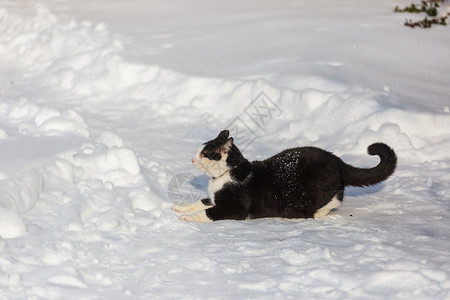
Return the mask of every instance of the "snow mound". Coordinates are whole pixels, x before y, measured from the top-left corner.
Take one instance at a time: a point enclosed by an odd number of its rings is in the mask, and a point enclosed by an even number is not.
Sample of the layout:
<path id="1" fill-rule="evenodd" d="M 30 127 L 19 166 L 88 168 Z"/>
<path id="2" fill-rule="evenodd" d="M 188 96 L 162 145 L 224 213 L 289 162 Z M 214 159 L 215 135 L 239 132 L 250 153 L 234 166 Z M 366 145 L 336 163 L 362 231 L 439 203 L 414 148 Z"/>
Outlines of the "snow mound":
<path id="1" fill-rule="evenodd" d="M 440 113 L 417 111 L 406 108 L 396 108 L 383 101 L 389 94 L 380 93 L 376 94 L 370 91 L 352 87 L 343 92 L 337 92 L 331 93 L 313 89 L 304 90 L 299 96 L 285 93 L 280 96 L 274 95 L 274 99 L 280 98 L 280 107 L 287 121 L 282 134 L 283 140 L 294 140 L 294 143 L 307 144 L 317 144 L 330 150 L 336 147 L 336 141 L 335 136 L 339 136 L 339 144 L 344 146 L 345 154 L 364 154 L 367 146 L 376 141 L 384 142 L 390 145 L 398 152 L 400 159 L 406 162 L 417 163 L 428 161 L 449 159 L 447 153 L 441 150 L 450 147 L 450 140 L 447 129 L 450 125 L 450 115 L 444 112 Z M 271 127 L 269 131 L 277 132 L 278 128 Z M 269 124 L 269 126 L 279 126 L 279 124 Z M 327 122 L 334 126 L 326 126 Z"/>
<path id="2" fill-rule="evenodd" d="M 133 215 L 134 210 L 152 211 L 153 214 L 159 214 L 160 199 L 149 189 L 147 180 L 141 172 L 137 157 L 133 151 L 127 148 L 114 146 L 110 147 L 97 140 L 83 144 L 75 153 L 66 154 L 45 167 L 44 173 L 46 177 L 46 189 L 54 194 L 64 195 L 65 204 L 57 203 L 50 204 L 57 207 L 64 213 L 69 214 L 67 229 L 77 231 L 93 225 L 101 231 L 120 230 L 121 226 L 125 226 L 127 230 L 133 230 L 128 227 L 128 218 Z M 112 140 L 119 140 L 119 136 L 113 136 L 109 131 L 106 135 L 110 136 Z M 103 140 L 105 134 L 101 134 Z M 46 213 L 48 208 L 42 212 Z"/>
<path id="3" fill-rule="evenodd" d="M 96 224 L 103 230 L 115 228 L 121 223 L 110 212 L 116 208 L 122 215 L 126 210 L 130 215 L 133 209 L 150 210 L 157 208 L 159 199 L 150 191 L 146 178 L 142 175 L 137 156 L 133 151 L 125 147 L 121 137 L 107 130 L 94 139 L 90 139 L 91 131 L 80 114 L 73 110 L 59 110 L 32 104 L 26 99 L 2 99 L 0 101 L 0 116 L 2 128 L 2 159 L 0 163 L 0 208 L 2 208 L 2 227 L 1 236 L 5 238 L 19 237 L 27 232 L 21 216 L 38 206 L 46 207 L 33 210 L 47 215 L 54 204 L 46 203 L 46 192 L 51 191 L 57 195 L 64 195 L 73 190 L 73 196 L 77 194 L 77 190 L 81 188 L 82 192 L 78 195 L 79 211 L 78 217 L 82 224 Z M 116 194 L 119 189 L 122 196 L 119 201 Z M 99 218 L 100 211 L 105 215 L 104 219 Z"/>
<path id="4" fill-rule="evenodd" d="M 89 137 L 90 133 L 88 128 L 83 119 L 76 111 L 69 109 L 62 111 L 47 107 L 41 107 L 30 103 L 28 99 L 22 97 L 18 99 L 6 99 L 2 98 L 0 104 L 0 124 L 6 131 L 3 130 L 3 140 L 9 135 L 16 136 L 31 136 L 35 137 L 48 136 L 58 136 L 69 135 L 83 137 Z"/>
<path id="5" fill-rule="evenodd" d="M 0 31 L 4 33 L 0 39 L 0 53 L 5 56 L 6 62 L 13 62 L 19 66 L 35 72 L 59 66 L 61 74 L 80 70 L 92 63 L 92 59 L 98 56 L 104 56 L 115 52 L 121 45 L 110 45 L 108 37 L 109 33 L 106 27 L 100 24 L 95 26 L 88 22 L 79 24 L 73 20 L 60 20 L 42 4 L 38 3 L 31 8 L 23 7 L 29 11 L 25 14 L 18 14 L 5 8 L 0 8 L 0 17 L 1 21 Z M 62 77 L 60 83 L 67 84 L 70 80 L 68 75 Z M 67 62 L 68 52 L 73 59 Z M 95 32 L 96 36 L 92 36 L 91 32 Z M 58 64 L 54 64 L 55 60 L 59 60 Z"/>
<path id="6" fill-rule="evenodd" d="M 21 173 L 20 176 L 10 178 L 0 181 L 0 207 L 4 207 L 9 208 L 19 214 L 23 214 L 33 208 L 37 201 L 43 186 L 43 179 L 39 170 L 33 167 L 32 168 Z"/>
<path id="7" fill-rule="evenodd" d="M 0 237 L 5 239 L 10 238 L 15 238 L 23 235 L 26 233 L 26 229 L 25 225 L 19 215 L 11 209 L 0 207 Z"/>
<path id="8" fill-rule="evenodd" d="M 18 225 L 10 227 L 5 225 L 3 230 L 14 232 L 16 234 L 2 234 L 2 236 L 15 237 L 25 232 L 23 223 L 18 222 L 19 216 L 31 210 L 37 203 L 45 182 L 45 176 L 42 172 L 42 167 L 60 153 L 71 149 L 78 143 L 90 135 L 89 130 L 82 117 L 73 110 L 60 111 L 53 109 L 32 104 L 26 99 L 22 98 L 16 99 L 2 99 L 0 101 L 0 116 L 3 135 L 2 142 L 2 159 L 0 163 L 0 207 L 9 210 L 13 217 L 5 218 L 3 222 Z M 11 228 L 20 228 L 15 231 Z"/>

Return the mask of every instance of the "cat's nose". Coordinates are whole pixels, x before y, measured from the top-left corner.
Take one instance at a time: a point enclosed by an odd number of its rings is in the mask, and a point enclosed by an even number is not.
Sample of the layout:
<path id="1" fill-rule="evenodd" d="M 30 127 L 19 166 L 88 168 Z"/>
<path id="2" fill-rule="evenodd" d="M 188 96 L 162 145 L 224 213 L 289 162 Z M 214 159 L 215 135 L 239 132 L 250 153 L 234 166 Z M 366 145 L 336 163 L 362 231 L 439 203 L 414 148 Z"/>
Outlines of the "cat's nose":
<path id="1" fill-rule="evenodd" d="M 191 161 L 194 165 L 195 160 L 193 157 L 191 160 Z"/>

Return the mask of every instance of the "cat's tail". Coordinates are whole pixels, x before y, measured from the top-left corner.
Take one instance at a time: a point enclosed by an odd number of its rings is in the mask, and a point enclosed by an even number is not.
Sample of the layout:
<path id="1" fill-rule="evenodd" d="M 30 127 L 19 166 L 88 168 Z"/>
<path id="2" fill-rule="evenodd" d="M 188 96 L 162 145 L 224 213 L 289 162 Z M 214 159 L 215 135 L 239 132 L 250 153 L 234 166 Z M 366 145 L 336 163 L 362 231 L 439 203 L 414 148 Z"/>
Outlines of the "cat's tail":
<path id="1" fill-rule="evenodd" d="M 376 166 L 372 168 L 365 169 L 361 168 L 357 168 L 350 165 L 344 163 L 343 172 L 343 178 L 345 186 L 356 186 L 361 187 L 374 185 L 387 179 L 394 171 L 396 167 L 397 162 L 397 158 L 395 152 L 390 147 L 383 143 L 374 143 L 368 147 L 368 155 L 378 155 L 381 159 L 380 163 Z"/>

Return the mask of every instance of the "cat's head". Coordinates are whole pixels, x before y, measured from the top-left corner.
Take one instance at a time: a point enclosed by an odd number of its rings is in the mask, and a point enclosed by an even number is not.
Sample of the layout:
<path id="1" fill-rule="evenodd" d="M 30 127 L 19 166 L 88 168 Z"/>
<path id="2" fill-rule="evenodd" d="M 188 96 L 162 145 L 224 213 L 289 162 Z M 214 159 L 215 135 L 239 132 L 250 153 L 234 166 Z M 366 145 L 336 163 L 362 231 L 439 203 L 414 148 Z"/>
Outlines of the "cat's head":
<path id="1" fill-rule="evenodd" d="M 205 143 L 200 147 L 192 161 L 195 167 L 210 176 L 216 178 L 221 176 L 238 164 L 243 159 L 242 155 L 238 149 L 233 143 L 233 138 L 229 136 L 229 130 L 222 130 L 216 138 Z"/>

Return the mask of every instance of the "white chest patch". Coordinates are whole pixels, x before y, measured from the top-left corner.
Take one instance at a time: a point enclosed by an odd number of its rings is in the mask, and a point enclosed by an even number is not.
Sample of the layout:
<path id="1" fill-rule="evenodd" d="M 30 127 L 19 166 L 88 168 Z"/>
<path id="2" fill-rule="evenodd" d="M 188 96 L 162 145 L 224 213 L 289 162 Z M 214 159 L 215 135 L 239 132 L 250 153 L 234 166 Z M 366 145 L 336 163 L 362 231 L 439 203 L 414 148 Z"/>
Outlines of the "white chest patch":
<path id="1" fill-rule="evenodd" d="M 222 189 L 225 184 L 233 181 L 228 171 L 224 174 L 218 178 L 210 180 L 208 186 L 208 193 L 213 204 L 215 204 L 215 198 L 214 200 L 215 194 L 216 192 Z"/>

